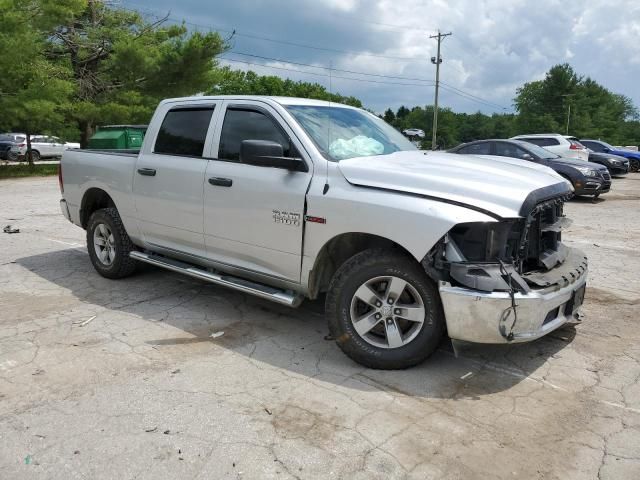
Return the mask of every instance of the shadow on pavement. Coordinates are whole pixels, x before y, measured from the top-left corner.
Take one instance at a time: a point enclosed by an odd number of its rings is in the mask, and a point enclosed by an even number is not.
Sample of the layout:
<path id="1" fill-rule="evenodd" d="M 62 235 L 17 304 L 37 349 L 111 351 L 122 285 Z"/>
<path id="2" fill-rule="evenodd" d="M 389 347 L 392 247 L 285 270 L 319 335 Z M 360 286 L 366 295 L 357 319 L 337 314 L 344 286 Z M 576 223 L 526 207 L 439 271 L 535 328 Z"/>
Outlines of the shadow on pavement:
<path id="1" fill-rule="evenodd" d="M 214 344 L 268 365 L 346 387 L 369 391 L 380 390 L 400 392 L 408 395 L 432 398 L 471 399 L 506 390 L 525 380 L 536 380 L 536 372 L 546 361 L 572 342 L 576 333 L 574 325 L 568 325 L 535 342 L 517 345 L 464 345 L 456 358 L 450 340 L 445 340 L 435 354 L 421 365 L 404 371 L 377 371 L 364 368 L 354 363 L 342 353 L 333 341 L 324 339 L 328 332 L 321 301 L 307 301 L 298 309 L 291 309 L 240 293 L 146 265 L 141 265 L 137 273 L 131 277 L 116 281 L 101 278 L 94 270 L 86 253 L 79 249 L 67 249 L 18 259 L 17 263 L 33 273 L 67 291 L 82 302 L 99 306 L 109 310 L 136 315 L 148 322 L 162 322 L 182 331 L 184 335 L 175 336 L 175 329 L 166 329 L 168 337 L 143 339 L 142 343 L 153 346 L 160 351 L 178 346 L 186 349 L 195 344 Z M 149 329 L 149 335 L 157 336 L 158 329 Z M 214 332 L 225 332 L 220 336 L 212 339 Z M 198 349 L 193 355 L 202 354 Z"/>

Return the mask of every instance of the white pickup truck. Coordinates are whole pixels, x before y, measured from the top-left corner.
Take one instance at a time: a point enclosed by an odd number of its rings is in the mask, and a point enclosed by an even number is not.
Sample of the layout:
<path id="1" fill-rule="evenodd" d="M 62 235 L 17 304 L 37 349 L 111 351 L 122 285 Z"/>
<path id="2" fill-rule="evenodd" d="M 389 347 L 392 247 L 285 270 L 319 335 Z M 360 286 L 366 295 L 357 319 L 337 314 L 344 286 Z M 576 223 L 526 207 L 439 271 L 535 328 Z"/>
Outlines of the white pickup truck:
<path id="1" fill-rule="evenodd" d="M 162 101 L 154 114 L 140 152 L 69 150 L 63 154 L 60 173 L 61 209 L 67 219 L 86 230 L 88 252 L 98 274 L 115 279 L 132 274 L 137 262 L 144 262 L 291 306 L 326 293 L 326 310 L 330 331 L 341 349 L 354 360 L 369 367 L 387 369 L 405 368 L 421 362 L 434 351 L 445 334 L 456 340 L 486 343 L 524 342 L 541 337 L 574 317 L 583 300 L 587 274 L 586 258 L 580 251 L 563 246 L 560 234 L 569 221 L 563 214 L 563 204 L 573 193 L 569 184 L 548 168 L 502 158 L 467 156 L 419 150 L 389 125 L 366 111 L 334 103 L 294 98 L 232 96 L 179 98 Z"/>

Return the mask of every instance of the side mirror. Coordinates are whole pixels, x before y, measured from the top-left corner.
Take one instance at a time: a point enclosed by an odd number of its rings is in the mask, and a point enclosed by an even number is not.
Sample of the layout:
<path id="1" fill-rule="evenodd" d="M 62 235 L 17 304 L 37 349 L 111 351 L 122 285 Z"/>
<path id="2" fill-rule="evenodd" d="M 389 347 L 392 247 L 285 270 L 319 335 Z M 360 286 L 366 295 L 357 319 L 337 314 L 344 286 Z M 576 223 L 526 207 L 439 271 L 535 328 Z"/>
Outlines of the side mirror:
<path id="1" fill-rule="evenodd" d="M 524 153 L 521 158 L 527 160 L 531 161 L 535 159 L 534 158 L 531 154 L 527 153 Z"/>
<path id="2" fill-rule="evenodd" d="M 293 171 L 307 171 L 307 166 L 301 158 L 292 158 L 283 156 L 283 146 L 276 142 L 264 140 L 245 140 L 241 142 L 239 158 L 241 163 L 265 167 L 281 168 Z"/>
<path id="3" fill-rule="evenodd" d="M 607 147 L 603 147 L 603 152 L 605 153 L 609 153 L 610 151 L 611 150 Z"/>

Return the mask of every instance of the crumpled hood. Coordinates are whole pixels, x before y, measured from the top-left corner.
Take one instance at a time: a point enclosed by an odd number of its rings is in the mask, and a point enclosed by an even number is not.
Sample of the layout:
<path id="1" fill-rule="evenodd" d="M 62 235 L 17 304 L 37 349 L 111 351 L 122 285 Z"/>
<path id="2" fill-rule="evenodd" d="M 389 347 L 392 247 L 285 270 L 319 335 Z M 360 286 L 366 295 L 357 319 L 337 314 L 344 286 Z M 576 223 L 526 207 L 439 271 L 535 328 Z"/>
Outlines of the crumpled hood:
<path id="1" fill-rule="evenodd" d="M 534 191 L 553 185 L 562 184 L 560 189 L 565 190 L 567 194 L 573 192 L 570 184 L 549 168 L 529 162 L 501 157 L 465 155 L 437 152 L 413 151 L 403 151 L 385 155 L 363 157 L 341 160 L 338 164 L 340 170 L 348 182 L 355 185 L 379 188 L 428 196 L 461 203 L 491 212 L 496 215 L 507 218 L 520 216 L 520 209 L 528 195 Z"/>

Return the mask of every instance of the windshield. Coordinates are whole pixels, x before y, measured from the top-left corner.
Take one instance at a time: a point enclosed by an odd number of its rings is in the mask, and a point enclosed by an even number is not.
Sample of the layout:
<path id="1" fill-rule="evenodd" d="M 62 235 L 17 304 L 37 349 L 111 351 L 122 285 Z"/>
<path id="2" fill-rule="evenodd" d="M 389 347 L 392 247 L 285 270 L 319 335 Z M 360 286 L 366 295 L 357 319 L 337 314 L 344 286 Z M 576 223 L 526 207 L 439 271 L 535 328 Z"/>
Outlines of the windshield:
<path id="1" fill-rule="evenodd" d="M 417 148 L 399 132 L 376 116 L 361 110 L 341 107 L 321 106 L 292 105 L 287 107 L 288 110 L 312 139 L 325 157 L 332 161 L 338 161 L 350 158 L 379 155 L 384 155 L 399 151 L 417 150 Z"/>
<path id="2" fill-rule="evenodd" d="M 527 144 L 525 148 L 535 155 L 542 159 L 554 159 L 559 158 L 559 156 L 541 147 L 534 144 Z"/>

